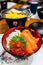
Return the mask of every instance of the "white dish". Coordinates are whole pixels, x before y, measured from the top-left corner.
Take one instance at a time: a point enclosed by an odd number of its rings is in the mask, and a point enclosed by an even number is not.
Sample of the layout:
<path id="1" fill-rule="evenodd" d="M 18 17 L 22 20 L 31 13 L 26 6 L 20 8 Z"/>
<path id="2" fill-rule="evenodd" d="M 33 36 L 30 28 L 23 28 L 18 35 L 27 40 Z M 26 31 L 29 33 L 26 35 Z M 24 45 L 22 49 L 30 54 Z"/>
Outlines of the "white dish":
<path id="1" fill-rule="evenodd" d="M 30 5 L 25 5 L 27 4 L 24 5 L 20 8 L 25 9 L 30 7 Z"/>

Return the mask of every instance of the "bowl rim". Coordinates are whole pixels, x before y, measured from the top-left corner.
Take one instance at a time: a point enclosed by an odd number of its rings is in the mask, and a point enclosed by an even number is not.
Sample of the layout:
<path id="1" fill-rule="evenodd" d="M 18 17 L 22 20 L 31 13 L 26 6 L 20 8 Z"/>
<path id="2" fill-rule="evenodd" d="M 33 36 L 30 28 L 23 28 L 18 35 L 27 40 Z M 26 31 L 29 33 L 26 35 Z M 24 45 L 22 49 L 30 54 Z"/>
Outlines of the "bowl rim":
<path id="1" fill-rule="evenodd" d="M 9 11 L 10 9 L 12 9 L 12 8 L 9 8 L 9 9 L 5 9 L 1 11 L 1 16 L 2 18 L 9 19 L 10 20 L 11 18 L 6 18 L 3 16 L 3 12 L 4 12 L 4 15 L 6 11 Z M 19 20 L 19 19 L 24 19 L 24 18 L 27 18 L 27 15 L 24 17 L 23 18 L 19 18 L 17 19 L 17 18 L 12 18 L 12 20 L 15 20 L 16 19 L 16 20 Z M 16 11 L 17 9 L 15 9 Z M 24 12 L 22 11 L 25 14 Z M 13 8 L 14 9 L 14 8 Z M 19 10 L 18 10 L 19 11 Z"/>
<path id="2" fill-rule="evenodd" d="M 6 37 L 7 34 L 7 36 L 10 35 L 6 33 L 11 33 L 13 29 L 14 32 L 14 30 L 18 30 L 20 28 L 21 29 L 25 27 L 19 26 L 18 27 L 14 27 L 10 29 L 3 35 L 2 40 L 2 45 L 4 49 L 5 49 L 5 51 L 12 55 L 16 57 L 26 57 L 31 55 L 37 52 L 41 47 L 42 42 L 42 38 L 41 38 L 40 34 L 38 34 L 38 32 L 31 28 L 26 28 L 28 29 L 34 31 L 32 32 L 37 34 L 39 38 L 39 39 L 38 43 L 39 41 L 38 45 L 40 42 L 39 48 L 37 49 L 38 50 L 33 53 L 29 55 L 25 56 L 17 56 L 10 53 L 9 53 L 8 49 L 7 51 L 6 49 L 3 45 L 3 44 L 7 44 L 3 42 L 5 41 L 3 40 L 5 40 L 7 39 L 3 37 Z"/>

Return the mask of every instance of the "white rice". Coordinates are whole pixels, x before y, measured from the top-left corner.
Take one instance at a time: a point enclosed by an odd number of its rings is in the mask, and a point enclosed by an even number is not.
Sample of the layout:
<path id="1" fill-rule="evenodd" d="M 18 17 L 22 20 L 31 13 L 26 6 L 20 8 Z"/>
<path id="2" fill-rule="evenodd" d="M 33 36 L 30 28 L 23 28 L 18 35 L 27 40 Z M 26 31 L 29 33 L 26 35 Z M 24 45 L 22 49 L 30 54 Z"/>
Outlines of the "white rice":
<path id="1" fill-rule="evenodd" d="M 8 44 L 13 36 L 18 35 L 20 34 L 20 30 L 16 30 L 10 34 L 9 35 L 6 39 L 7 43 L 7 48 L 9 48 Z"/>

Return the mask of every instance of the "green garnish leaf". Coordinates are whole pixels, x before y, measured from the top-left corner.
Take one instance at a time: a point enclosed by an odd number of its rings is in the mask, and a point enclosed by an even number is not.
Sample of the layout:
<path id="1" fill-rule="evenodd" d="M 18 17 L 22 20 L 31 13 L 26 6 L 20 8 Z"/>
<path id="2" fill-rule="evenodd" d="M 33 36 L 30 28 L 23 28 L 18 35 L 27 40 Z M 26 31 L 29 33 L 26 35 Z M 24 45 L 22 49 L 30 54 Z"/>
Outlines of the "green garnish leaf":
<path id="1" fill-rule="evenodd" d="M 20 36 L 20 40 L 23 44 L 25 48 L 26 46 L 26 40 L 25 40 L 21 37 Z"/>
<path id="2" fill-rule="evenodd" d="M 13 36 L 11 40 L 15 42 L 18 42 L 20 40 L 19 36 Z"/>
<path id="3" fill-rule="evenodd" d="M 15 42 L 21 41 L 24 47 L 26 47 L 26 40 L 24 40 L 24 38 L 20 36 L 13 36 L 11 40 Z"/>

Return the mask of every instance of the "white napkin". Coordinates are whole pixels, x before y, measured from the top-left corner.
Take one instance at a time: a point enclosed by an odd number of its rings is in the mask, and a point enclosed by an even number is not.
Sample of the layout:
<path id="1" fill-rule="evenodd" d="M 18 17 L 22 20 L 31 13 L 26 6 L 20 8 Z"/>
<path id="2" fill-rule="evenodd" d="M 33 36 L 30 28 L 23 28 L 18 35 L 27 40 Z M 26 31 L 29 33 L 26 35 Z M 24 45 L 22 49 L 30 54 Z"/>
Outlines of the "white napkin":
<path id="1" fill-rule="evenodd" d="M 10 8 L 17 3 L 12 2 L 8 2 L 7 5 L 8 10 Z"/>
<path id="2" fill-rule="evenodd" d="M 4 49 L 2 45 L 2 40 L 3 34 L 0 34 L 0 55 L 3 53 Z"/>

